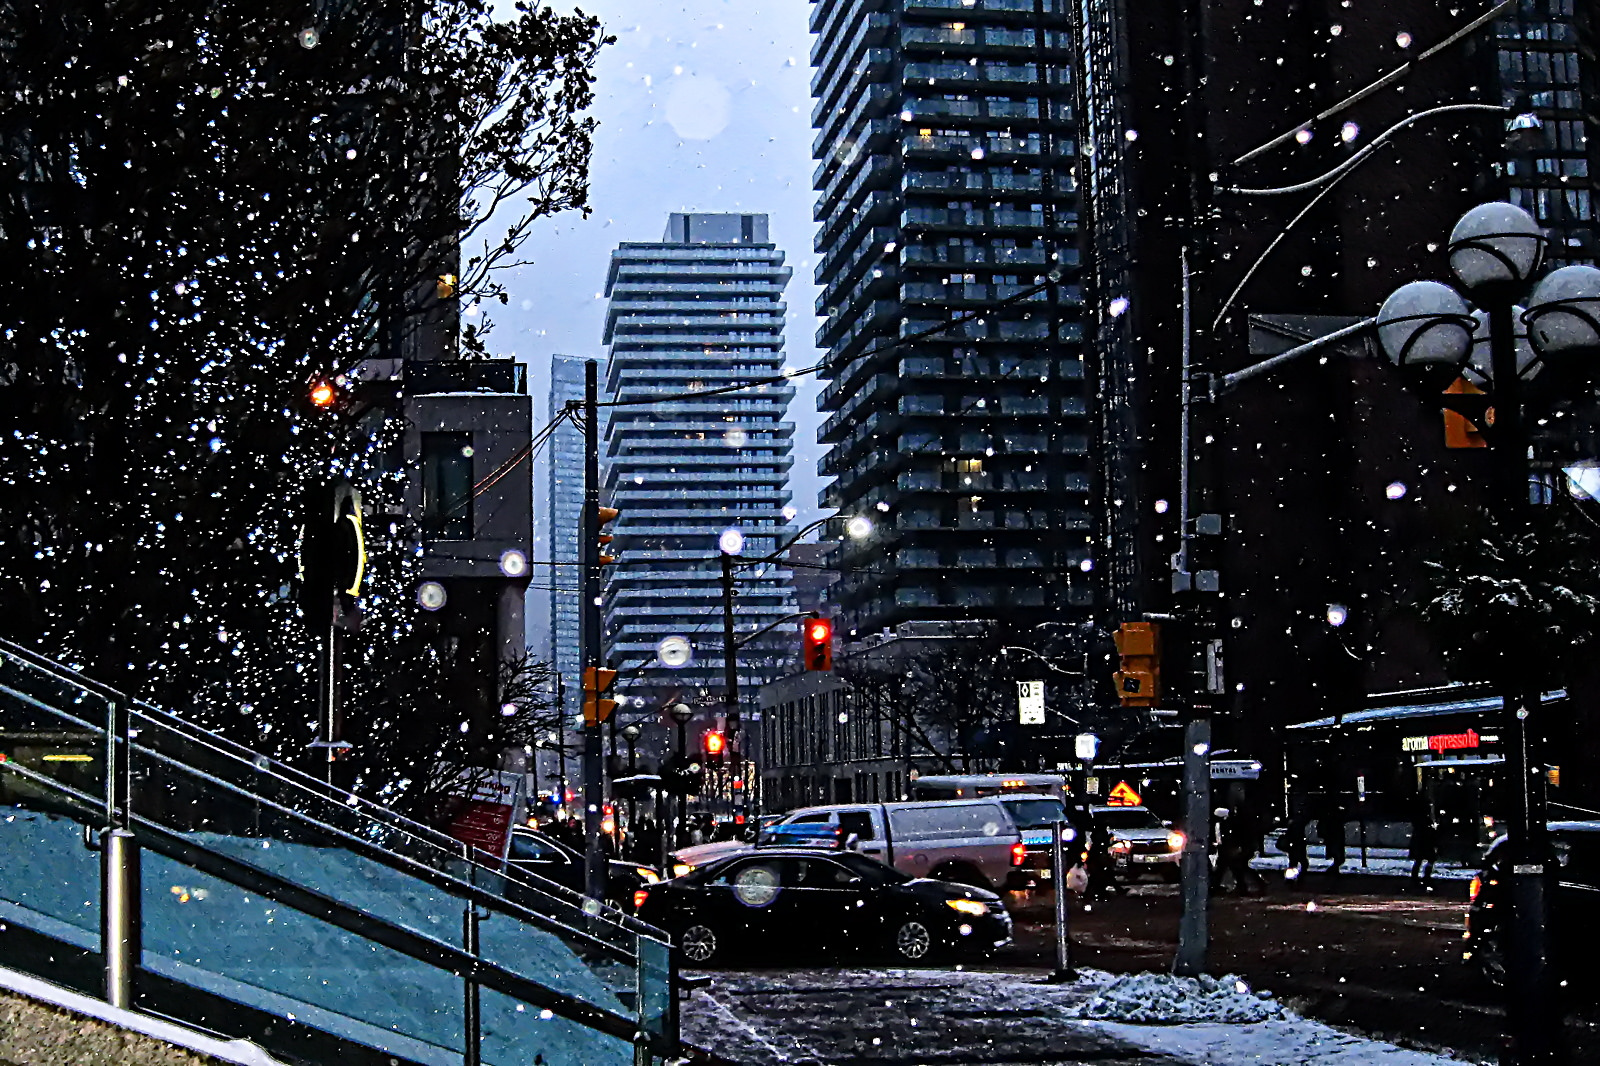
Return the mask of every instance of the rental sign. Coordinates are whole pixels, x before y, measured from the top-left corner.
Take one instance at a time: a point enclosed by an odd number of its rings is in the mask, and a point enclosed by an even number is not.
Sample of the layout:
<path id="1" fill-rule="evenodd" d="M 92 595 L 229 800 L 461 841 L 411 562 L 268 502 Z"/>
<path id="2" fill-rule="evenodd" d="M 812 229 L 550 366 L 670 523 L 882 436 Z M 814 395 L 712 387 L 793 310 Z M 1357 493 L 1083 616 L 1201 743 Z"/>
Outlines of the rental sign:
<path id="1" fill-rule="evenodd" d="M 1470 729 L 1463 733 L 1416 736 L 1402 738 L 1402 750 L 1408 752 L 1428 752 L 1441 753 L 1447 751 L 1479 748 L 1483 738 L 1474 730 Z"/>

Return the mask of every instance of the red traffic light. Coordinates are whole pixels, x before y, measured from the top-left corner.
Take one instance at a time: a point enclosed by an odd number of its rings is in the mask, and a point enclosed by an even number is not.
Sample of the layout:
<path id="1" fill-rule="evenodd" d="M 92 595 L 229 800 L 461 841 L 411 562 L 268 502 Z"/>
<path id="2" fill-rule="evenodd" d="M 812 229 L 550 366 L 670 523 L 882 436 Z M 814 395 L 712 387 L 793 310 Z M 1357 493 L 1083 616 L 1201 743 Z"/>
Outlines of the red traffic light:
<path id="1" fill-rule="evenodd" d="M 713 757 L 722 755 L 726 748 L 726 737 L 722 732 L 712 731 L 706 733 L 704 739 L 704 748 L 707 755 Z"/>
<path id="2" fill-rule="evenodd" d="M 337 391 L 332 383 L 325 379 L 318 379 L 313 382 L 309 392 L 310 401 L 316 408 L 331 408 L 337 399 Z"/>
<path id="3" fill-rule="evenodd" d="M 802 633 L 803 637 L 802 662 L 805 669 L 809 671 L 826 671 L 832 668 L 832 622 L 827 618 L 813 618 L 807 620 L 803 625 Z"/>

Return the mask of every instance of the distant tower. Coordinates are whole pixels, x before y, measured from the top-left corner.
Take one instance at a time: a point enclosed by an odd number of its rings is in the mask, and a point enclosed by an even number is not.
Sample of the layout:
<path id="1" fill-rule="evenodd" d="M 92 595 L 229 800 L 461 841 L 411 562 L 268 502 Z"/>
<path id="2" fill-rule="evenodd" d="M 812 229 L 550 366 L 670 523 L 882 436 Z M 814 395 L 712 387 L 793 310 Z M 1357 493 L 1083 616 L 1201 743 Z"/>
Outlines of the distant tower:
<path id="1" fill-rule="evenodd" d="M 760 214 L 672 214 L 661 243 L 622 243 L 613 254 L 608 279 L 606 399 L 630 404 L 602 410 L 606 497 L 620 512 L 604 606 L 608 655 L 622 670 L 653 664 L 662 638 L 684 636 L 695 645 L 693 661 L 677 670 L 658 667 L 645 673 L 646 686 L 658 697 L 719 697 L 723 684 L 719 536 L 732 527 L 744 534 L 743 556 L 755 559 L 775 551 L 786 532 L 792 424 L 783 420 L 794 390 L 787 383 L 717 395 L 718 387 L 779 374 L 783 365 L 784 289 L 791 274 L 782 253 L 768 242 L 768 218 Z M 788 569 L 771 565 L 738 570 L 736 617 L 740 634 L 752 633 L 795 610 Z M 741 651 L 741 690 L 746 694 L 782 670 L 794 653 L 793 632 L 781 628 Z M 711 391 L 702 399 L 651 399 Z"/>
<path id="2" fill-rule="evenodd" d="M 549 443 L 545 519 L 550 558 L 550 628 L 553 665 L 566 681 L 568 699 L 576 713 L 581 668 L 579 640 L 579 537 L 583 500 L 583 431 L 569 421 L 554 431 Z M 568 401 L 582 401 L 584 394 L 584 359 L 560 354 L 552 356 L 547 419 L 558 418 Z"/>

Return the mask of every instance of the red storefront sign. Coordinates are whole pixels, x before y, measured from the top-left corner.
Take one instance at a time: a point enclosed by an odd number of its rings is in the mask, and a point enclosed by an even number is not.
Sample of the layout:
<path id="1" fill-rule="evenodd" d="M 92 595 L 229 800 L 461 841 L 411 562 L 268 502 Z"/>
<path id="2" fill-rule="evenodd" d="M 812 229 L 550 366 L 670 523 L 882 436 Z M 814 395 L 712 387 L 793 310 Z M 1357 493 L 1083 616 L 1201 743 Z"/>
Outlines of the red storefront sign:
<path id="1" fill-rule="evenodd" d="M 1407 737 L 1402 739 L 1402 750 L 1410 752 L 1430 751 L 1436 753 L 1454 750 L 1467 750 L 1479 748 L 1483 738 L 1474 730 L 1470 729 L 1462 733 Z"/>

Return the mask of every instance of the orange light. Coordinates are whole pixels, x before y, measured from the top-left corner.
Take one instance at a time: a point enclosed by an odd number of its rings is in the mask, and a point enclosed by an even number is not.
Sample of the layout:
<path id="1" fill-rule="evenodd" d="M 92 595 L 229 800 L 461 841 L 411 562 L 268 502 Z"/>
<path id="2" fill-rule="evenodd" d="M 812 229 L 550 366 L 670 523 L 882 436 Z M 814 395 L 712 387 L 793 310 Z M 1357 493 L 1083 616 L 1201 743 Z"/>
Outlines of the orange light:
<path id="1" fill-rule="evenodd" d="M 721 755 L 725 749 L 726 740 L 723 734 L 719 732 L 708 732 L 705 737 L 704 745 L 707 755 Z"/>
<path id="2" fill-rule="evenodd" d="M 309 396 L 311 402 L 315 407 L 326 408 L 332 405 L 336 398 L 336 391 L 332 383 L 324 379 L 320 379 L 312 384 Z"/>
<path id="3" fill-rule="evenodd" d="M 1011 846 L 1011 865 L 1016 866 L 1021 866 L 1025 862 L 1026 856 L 1026 849 L 1024 844 L 1020 842 Z"/>
<path id="4" fill-rule="evenodd" d="M 649 893 L 647 889 L 637 889 L 633 895 L 633 904 L 636 912 L 643 907 L 648 897 Z"/>
<path id="5" fill-rule="evenodd" d="M 1469 901 L 1476 901 L 1481 892 L 1483 885 L 1481 876 L 1474 876 L 1469 883 Z"/>
<path id="6" fill-rule="evenodd" d="M 831 632 L 831 624 L 822 620 L 812 621 L 808 629 L 809 639 L 815 642 L 827 641 Z"/>

